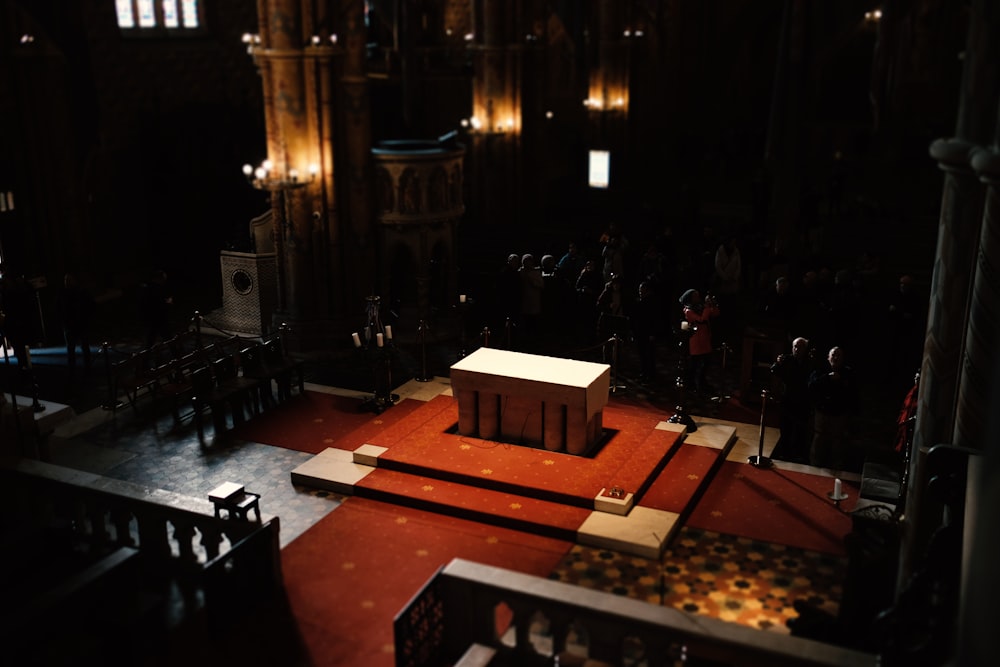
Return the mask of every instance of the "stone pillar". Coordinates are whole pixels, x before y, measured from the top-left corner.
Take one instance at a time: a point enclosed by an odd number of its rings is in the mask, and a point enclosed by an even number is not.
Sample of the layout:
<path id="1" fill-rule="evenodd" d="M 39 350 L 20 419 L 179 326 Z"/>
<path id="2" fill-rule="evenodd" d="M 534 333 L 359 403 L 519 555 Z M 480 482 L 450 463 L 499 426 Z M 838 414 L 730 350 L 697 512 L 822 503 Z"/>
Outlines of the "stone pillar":
<path id="1" fill-rule="evenodd" d="M 973 265 L 981 227 L 984 191 L 970 164 L 976 148 L 991 141 L 995 123 L 1000 80 L 997 64 L 1000 60 L 1000 41 L 994 38 L 1000 28 L 997 8 L 991 0 L 974 0 L 970 17 L 955 137 L 934 142 L 930 148 L 931 155 L 945 172 L 939 226 L 937 254 L 933 274 L 914 437 L 911 452 L 897 591 L 901 590 L 923 555 L 930 534 L 941 523 L 941 508 L 932 506 L 922 497 L 927 478 L 925 454 L 934 445 L 952 442 L 969 302 L 972 279 L 968 267 Z"/>
<path id="2" fill-rule="evenodd" d="M 473 60 L 473 89 L 472 112 L 469 129 L 470 139 L 470 179 L 474 194 L 472 198 L 480 208 L 474 216 L 488 226 L 507 225 L 519 215 L 522 196 L 520 181 L 520 142 L 522 126 L 522 45 L 517 43 L 514 33 L 514 17 L 520 14 L 520 2 L 507 3 L 503 0 L 479 0 L 476 4 L 476 24 L 475 41 L 470 47 Z"/>
<path id="3" fill-rule="evenodd" d="M 338 171 L 346 181 L 346 208 L 351 231 L 350 252 L 344 253 L 346 289 L 334 290 L 334 307 L 339 312 L 350 312 L 357 307 L 357 303 L 341 303 L 336 300 L 349 295 L 366 295 L 378 281 L 378 274 L 384 274 L 388 267 L 379 261 L 375 220 L 372 207 L 373 187 L 372 140 L 369 87 L 366 71 L 367 49 L 367 30 L 364 24 L 364 0 L 342 0 L 345 29 L 343 41 L 344 53 L 344 65 L 340 80 L 341 95 L 344 101 L 342 111 L 345 164 Z M 331 238 L 331 253 L 336 257 L 340 255 L 336 247 L 348 241 Z M 331 226 L 336 223 L 337 216 L 331 213 Z"/>
<path id="4" fill-rule="evenodd" d="M 331 282 L 339 267 L 337 253 L 330 251 L 339 237 L 334 182 L 334 102 L 331 93 L 332 61 L 340 48 L 333 43 L 324 7 L 299 0 L 258 0 L 259 39 L 250 49 L 262 79 L 268 158 L 272 169 L 254 183 L 272 192 L 273 240 L 278 276 L 278 294 L 275 318 L 289 322 L 302 347 L 331 315 Z"/>
<path id="5" fill-rule="evenodd" d="M 1000 338 L 1000 277 L 996 267 L 1000 265 L 1000 156 L 994 150 L 978 149 L 973 151 L 971 165 L 983 182 L 988 184 L 971 296 L 952 441 L 953 445 L 979 450 L 983 448 L 990 411 L 989 398 L 994 388 L 991 374 L 1000 359 L 997 343 Z"/>

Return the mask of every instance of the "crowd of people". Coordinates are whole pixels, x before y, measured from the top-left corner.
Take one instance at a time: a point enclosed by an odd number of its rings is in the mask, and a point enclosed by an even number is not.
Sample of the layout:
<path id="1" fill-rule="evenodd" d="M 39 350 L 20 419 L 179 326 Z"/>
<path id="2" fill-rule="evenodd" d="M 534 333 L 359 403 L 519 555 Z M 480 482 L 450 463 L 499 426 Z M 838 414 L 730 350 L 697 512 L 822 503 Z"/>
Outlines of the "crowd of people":
<path id="1" fill-rule="evenodd" d="M 649 387 L 676 380 L 672 351 L 682 348 L 685 385 L 697 395 L 712 396 L 719 391 L 709 383 L 711 364 L 718 364 L 721 349 L 738 356 L 747 332 L 779 342 L 786 350 L 772 362 L 782 427 L 778 453 L 789 460 L 833 466 L 843 463 L 843 445 L 863 385 L 876 384 L 903 399 L 921 362 L 928 299 L 908 273 L 894 281 L 882 271 L 880 255 L 868 250 L 844 267 L 818 256 L 794 257 L 767 244 L 734 235 L 720 236 L 708 227 L 680 239 L 669 226 L 656 236 L 635 244 L 619 223 L 611 223 L 594 240 L 569 240 L 563 253 L 546 252 L 538 262 L 534 253 L 511 253 L 495 284 L 493 317 L 512 335 L 503 343 L 516 350 L 576 356 L 614 336 L 633 348 L 632 367 L 623 369 L 629 378 Z M 871 344 L 874 330 L 885 345 Z"/>

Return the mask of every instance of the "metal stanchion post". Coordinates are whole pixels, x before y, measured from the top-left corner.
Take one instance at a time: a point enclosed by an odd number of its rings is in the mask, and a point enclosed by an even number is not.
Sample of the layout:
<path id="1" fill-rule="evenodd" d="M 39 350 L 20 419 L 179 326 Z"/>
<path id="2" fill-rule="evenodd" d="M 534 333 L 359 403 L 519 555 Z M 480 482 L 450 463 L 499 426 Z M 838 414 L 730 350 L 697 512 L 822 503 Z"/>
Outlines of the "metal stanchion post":
<path id="1" fill-rule="evenodd" d="M 488 348 L 490 343 L 490 330 L 488 327 L 484 327 L 481 334 L 482 342 L 482 346 Z"/>
<path id="2" fill-rule="evenodd" d="M 418 324 L 417 335 L 421 350 L 421 373 L 419 377 L 415 378 L 418 382 L 427 382 L 431 379 L 427 373 L 426 335 L 428 327 L 424 320 L 420 320 Z"/>
<path id="3" fill-rule="evenodd" d="M 618 383 L 618 377 L 619 373 L 618 366 L 618 358 L 620 338 L 617 334 L 613 334 L 606 344 L 611 344 L 611 385 L 610 389 L 611 393 L 615 393 L 620 390 L 627 390 L 626 385 Z"/>
<path id="4" fill-rule="evenodd" d="M 748 457 L 748 462 L 752 465 L 759 468 L 768 468 L 772 466 L 772 461 L 763 455 L 765 431 L 765 411 L 769 393 L 766 389 L 761 391 L 761 413 L 759 435 L 759 443 L 758 454 L 753 456 Z"/>

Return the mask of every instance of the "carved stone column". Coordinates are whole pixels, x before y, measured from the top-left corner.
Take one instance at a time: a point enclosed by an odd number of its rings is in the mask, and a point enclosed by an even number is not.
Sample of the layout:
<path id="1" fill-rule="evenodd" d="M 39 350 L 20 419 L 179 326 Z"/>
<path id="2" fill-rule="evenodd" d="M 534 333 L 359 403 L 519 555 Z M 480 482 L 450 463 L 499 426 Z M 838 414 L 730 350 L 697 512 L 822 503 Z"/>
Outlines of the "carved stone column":
<path id="1" fill-rule="evenodd" d="M 275 318 L 293 323 L 293 331 L 303 335 L 331 316 L 330 284 L 339 269 L 339 261 L 330 248 L 337 240 L 338 225 L 334 185 L 334 101 L 331 93 L 334 56 L 341 51 L 334 41 L 325 15 L 315 3 L 296 0 L 258 0 L 259 33 L 251 47 L 251 53 L 258 67 L 262 81 L 267 138 L 267 172 L 254 179 L 254 185 L 271 192 L 273 223 L 272 235 L 277 269 L 278 292 Z"/>
<path id="2" fill-rule="evenodd" d="M 981 180 L 988 185 L 972 288 L 956 411 L 952 444 L 973 449 L 983 449 L 990 412 L 989 397 L 994 390 L 992 372 L 1000 359 L 997 343 L 1000 338 L 1000 274 L 997 269 L 1000 265 L 1000 156 L 994 150 L 978 149 L 973 152 L 971 164 Z"/>
<path id="3" fill-rule="evenodd" d="M 994 38 L 1000 28 L 1000 14 L 991 0 L 974 0 L 970 18 L 955 138 L 934 141 L 929 152 L 945 172 L 939 227 L 937 253 L 933 275 L 913 445 L 910 454 L 909 483 L 906 498 L 906 513 L 899 571 L 899 589 L 906 582 L 925 549 L 929 536 L 941 523 L 941 507 L 930 507 L 922 495 L 926 484 L 925 454 L 934 445 L 953 442 L 955 420 L 972 279 L 968 267 L 973 266 L 981 229 L 984 189 L 970 165 L 976 147 L 990 143 L 995 128 L 1000 77 L 997 64 L 1000 60 L 1000 41 Z"/>

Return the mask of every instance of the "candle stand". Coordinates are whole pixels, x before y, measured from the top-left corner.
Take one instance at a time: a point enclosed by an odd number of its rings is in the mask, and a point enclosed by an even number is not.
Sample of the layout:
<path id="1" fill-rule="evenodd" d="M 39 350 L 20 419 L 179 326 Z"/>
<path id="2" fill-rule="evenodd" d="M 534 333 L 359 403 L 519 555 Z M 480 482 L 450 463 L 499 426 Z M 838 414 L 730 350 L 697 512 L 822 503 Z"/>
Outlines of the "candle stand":
<path id="1" fill-rule="evenodd" d="M 466 330 L 467 324 L 468 309 L 473 302 L 468 296 L 464 294 L 460 296 L 459 301 L 456 305 L 456 309 L 458 314 L 459 336 L 459 346 L 458 359 L 461 360 L 468 354 L 467 347 L 468 347 Z"/>
<path id="2" fill-rule="evenodd" d="M 355 332 L 352 337 L 355 347 L 361 351 L 371 366 L 374 380 L 374 389 L 373 394 L 364 399 L 360 407 L 362 411 L 369 410 L 379 414 L 399 401 L 399 395 L 391 393 L 391 364 L 394 347 L 391 326 L 382 325 L 380 314 L 380 297 L 373 295 L 366 298 L 366 324 L 362 334 Z"/>
<path id="3" fill-rule="evenodd" d="M 32 392 L 32 410 L 37 413 L 43 411 L 47 408 L 41 404 L 38 397 L 39 393 L 39 388 L 32 361 L 29 346 L 24 345 L 24 353 L 25 365 L 21 366 L 22 373 L 27 376 L 27 381 L 30 385 Z"/>
<path id="4" fill-rule="evenodd" d="M 686 391 L 684 379 L 687 372 L 688 356 L 686 352 L 688 348 L 689 330 L 682 327 L 675 331 L 678 341 L 678 364 L 675 385 L 677 389 L 677 402 L 674 415 L 667 419 L 669 423 L 677 423 L 685 425 L 690 433 L 697 431 L 697 426 L 691 416 L 687 413 L 684 405 L 686 401 Z"/>
<path id="5" fill-rule="evenodd" d="M 414 379 L 419 382 L 429 382 L 431 379 L 427 371 L 427 353 L 426 348 L 427 340 L 426 340 L 429 327 L 425 320 L 421 319 L 418 324 L 417 335 L 418 342 L 420 346 L 421 366 L 420 375 Z"/>
<path id="6" fill-rule="evenodd" d="M 849 497 L 847 493 L 843 491 L 841 479 L 837 478 L 835 481 L 833 490 L 827 493 L 827 496 L 833 501 L 835 506 L 839 509 L 841 501 L 845 500 Z"/>

